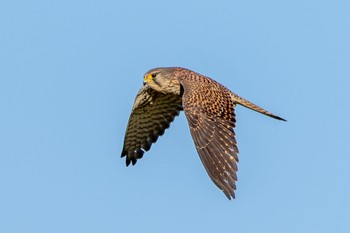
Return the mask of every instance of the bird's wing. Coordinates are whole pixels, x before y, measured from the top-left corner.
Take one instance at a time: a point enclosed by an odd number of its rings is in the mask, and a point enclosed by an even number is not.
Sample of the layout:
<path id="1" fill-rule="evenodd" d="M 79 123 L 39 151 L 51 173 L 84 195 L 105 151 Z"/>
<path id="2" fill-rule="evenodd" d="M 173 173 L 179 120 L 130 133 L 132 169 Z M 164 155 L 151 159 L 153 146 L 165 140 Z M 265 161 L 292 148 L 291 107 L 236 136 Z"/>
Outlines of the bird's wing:
<path id="1" fill-rule="evenodd" d="M 165 129 L 169 128 L 170 124 L 183 108 L 182 107 L 182 101 L 181 96 L 157 92 L 146 86 L 143 86 L 139 91 L 136 97 L 132 111 L 129 120 L 125 136 L 123 149 L 120 157 L 126 156 L 126 163 L 127 167 L 131 162 L 134 166 L 138 158 L 142 158 L 144 152 L 149 150 L 152 144 L 157 141 L 158 137 L 164 134 Z"/>
<path id="2" fill-rule="evenodd" d="M 237 173 L 238 151 L 237 144 L 235 138 L 235 133 L 233 129 L 235 125 L 234 103 L 233 103 L 228 90 L 219 84 L 203 86 L 203 88 L 196 88 L 190 83 L 183 82 L 182 85 L 184 87 L 183 102 L 184 111 L 187 118 L 192 136 L 197 150 L 203 164 L 208 174 L 212 180 L 224 193 L 228 199 L 235 198 L 234 191 L 236 188 L 235 182 L 237 181 L 236 171 Z"/>

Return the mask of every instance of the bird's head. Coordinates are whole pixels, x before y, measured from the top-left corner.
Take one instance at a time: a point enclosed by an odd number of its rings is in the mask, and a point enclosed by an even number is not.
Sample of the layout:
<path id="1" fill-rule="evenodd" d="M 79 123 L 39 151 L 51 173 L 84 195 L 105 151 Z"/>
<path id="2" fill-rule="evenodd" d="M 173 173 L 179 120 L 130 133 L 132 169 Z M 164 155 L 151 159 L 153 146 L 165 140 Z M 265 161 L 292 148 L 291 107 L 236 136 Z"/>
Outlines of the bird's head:
<path id="1" fill-rule="evenodd" d="M 176 68 L 171 67 L 167 68 L 157 68 L 149 70 L 144 76 L 143 84 L 146 85 L 155 90 L 166 94 L 172 93 L 173 94 L 180 94 L 180 83 L 177 77 L 176 76 Z"/>

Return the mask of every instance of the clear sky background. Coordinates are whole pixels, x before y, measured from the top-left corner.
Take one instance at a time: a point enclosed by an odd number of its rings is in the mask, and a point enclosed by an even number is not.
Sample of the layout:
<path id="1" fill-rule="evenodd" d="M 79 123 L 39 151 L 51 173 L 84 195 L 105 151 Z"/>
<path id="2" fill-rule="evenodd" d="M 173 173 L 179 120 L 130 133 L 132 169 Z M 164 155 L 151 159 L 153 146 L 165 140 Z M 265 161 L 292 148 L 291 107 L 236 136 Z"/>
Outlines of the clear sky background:
<path id="1" fill-rule="evenodd" d="M 350 232 L 350 151 L 349 122 L 350 106 L 350 0 L 242 1 L 83 1 L 79 0 L 41 1 L 4 1 L 0 2 L 0 233 L 121 232 L 153 232 L 264 232 L 268 233 L 293 232 Z M 120 157 L 126 125 L 136 93 L 142 84 L 143 75 L 147 70 L 160 66 L 182 66 L 212 77 L 243 97 L 288 120 L 284 122 L 274 120 L 239 106 L 236 108 L 237 120 L 236 134 L 240 151 L 240 158 L 236 199 L 230 202 L 208 177 L 196 153 L 183 113 L 136 166 L 127 168 Z"/>

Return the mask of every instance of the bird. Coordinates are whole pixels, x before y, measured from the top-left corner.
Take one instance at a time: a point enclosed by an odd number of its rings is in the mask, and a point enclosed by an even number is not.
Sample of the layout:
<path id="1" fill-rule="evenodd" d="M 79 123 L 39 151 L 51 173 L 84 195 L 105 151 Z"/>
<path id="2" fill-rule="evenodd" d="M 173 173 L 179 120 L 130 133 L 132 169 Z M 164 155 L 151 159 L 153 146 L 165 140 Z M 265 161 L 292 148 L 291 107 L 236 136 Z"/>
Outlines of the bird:
<path id="1" fill-rule="evenodd" d="M 206 171 L 213 182 L 226 196 L 230 200 L 235 198 L 235 194 L 238 169 L 237 165 L 239 152 L 235 136 L 236 116 L 234 111 L 237 104 L 281 121 L 286 120 L 240 97 L 221 84 L 211 78 L 191 70 L 180 67 L 161 67 L 152 69 L 145 73 L 143 80 L 143 85 L 137 93 L 127 125 L 121 157 L 126 157 L 126 166 L 135 165 L 138 159 L 142 158 L 145 152 L 149 151 L 151 147 L 170 125 L 182 110 L 185 113 L 194 144 Z"/>

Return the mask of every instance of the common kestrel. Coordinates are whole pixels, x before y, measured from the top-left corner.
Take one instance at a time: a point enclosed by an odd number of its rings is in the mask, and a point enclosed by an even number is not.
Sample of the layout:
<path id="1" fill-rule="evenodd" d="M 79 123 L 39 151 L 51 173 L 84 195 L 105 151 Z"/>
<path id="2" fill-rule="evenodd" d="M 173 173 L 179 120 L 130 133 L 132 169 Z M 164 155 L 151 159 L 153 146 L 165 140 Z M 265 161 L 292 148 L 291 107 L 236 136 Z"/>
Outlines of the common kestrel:
<path id="1" fill-rule="evenodd" d="M 124 141 L 121 157 L 126 156 L 126 165 L 135 164 L 151 146 L 164 132 L 170 125 L 174 118 L 179 115 L 180 111 L 184 110 L 187 119 L 189 124 L 191 134 L 198 153 L 203 164 L 209 176 L 218 188 L 222 190 L 228 199 L 234 198 L 235 194 L 237 177 L 238 149 L 234 129 L 236 123 L 234 110 L 236 103 L 276 119 L 285 121 L 284 119 L 275 115 L 240 97 L 222 85 L 210 78 L 190 70 L 178 67 L 168 67 L 166 68 L 158 68 L 152 69 L 145 74 L 143 84 L 136 97 L 129 120 Z"/>

